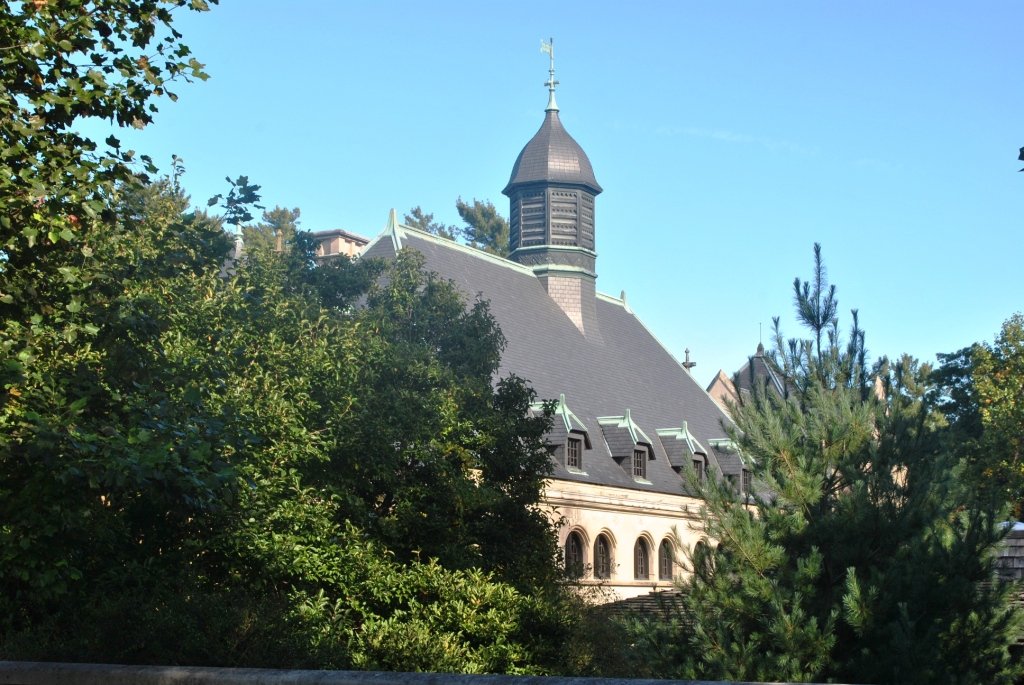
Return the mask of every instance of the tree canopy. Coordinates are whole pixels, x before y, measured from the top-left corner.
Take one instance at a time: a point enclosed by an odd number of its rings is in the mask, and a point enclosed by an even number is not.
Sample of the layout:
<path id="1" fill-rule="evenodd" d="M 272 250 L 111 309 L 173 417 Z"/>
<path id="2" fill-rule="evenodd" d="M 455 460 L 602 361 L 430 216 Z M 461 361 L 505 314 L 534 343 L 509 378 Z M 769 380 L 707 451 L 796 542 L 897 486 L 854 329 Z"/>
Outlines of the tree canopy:
<path id="1" fill-rule="evenodd" d="M 96 115 L 127 126 L 146 126 L 176 80 L 206 77 L 172 25 L 176 8 L 206 9 L 202 0 L 95 0 L 82 3 L 30 2 L 0 10 L 3 156 L 0 160 L 0 350 L 0 657 L 125 662 L 424 669 L 478 672 L 542 672 L 556 667 L 566 623 L 551 609 L 558 600 L 553 530 L 535 507 L 549 463 L 541 438 L 549 417 L 529 412 L 535 396 L 519 378 L 494 379 L 503 340 L 484 302 L 465 303 L 450 284 L 424 272 L 413 254 L 388 265 L 341 259 L 316 267 L 308 235 L 294 231 L 298 210 L 272 209 L 251 231 L 274 240 L 252 240 L 244 260 L 230 262 L 234 240 L 221 226 L 248 226 L 259 188 L 243 176 L 230 183 L 219 218 L 191 209 L 174 176 L 150 182 L 112 136 L 105 151 L 75 131 L 75 121 Z"/>
<path id="2" fill-rule="evenodd" d="M 509 226 L 507 220 L 498 213 L 494 205 L 489 201 L 482 202 L 474 198 L 471 205 L 460 198 L 456 201 L 456 208 L 466 225 L 462 230 L 462 236 L 468 245 L 501 256 L 507 256 L 509 251 Z"/>
<path id="3" fill-rule="evenodd" d="M 714 679 L 769 680 L 835 679 L 864 682 L 932 682 L 953 677 L 959 682 L 994 682 L 1007 678 L 1010 613 L 1004 603 L 1005 589 L 992 583 L 994 549 L 1001 536 L 998 509 L 981 502 L 952 477 L 955 456 L 947 449 L 927 367 L 906 356 L 894 362 L 882 359 L 869 375 L 864 366 L 864 336 L 855 317 L 845 345 L 839 333 L 836 290 L 828 284 L 817 245 L 812 279 L 794 283 L 796 314 L 812 336 L 785 341 L 776 321 L 775 360 L 794 386 L 789 399 L 760 387 L 734 407 L 738 442 L 747 466 L 755 472 L 755 491 L 740 496 L 727 484 L 710 479 L 703 487 L 707 544 L 689 557 L 694 573 L 686 583 L 685 608 L 690 628 L 683 633 L 685 648 L 674 650 L 674 675 Z"/>
<path id="4" fill-rule="evenodd" d="M 1024 317 L 1019 313 L 1010 317 L 1003 325 L 993 345 L 982 342 L 949 354 L 938 354 L 940 365 L 933 375 L 939 397 L 939 405 L 951 427 L 948 436 L 950 449 L 961 458 L 960 473 L 962 479 L 976 489 L 980 496 L 990 496 L 1009 503 L 1016 517 L 1020 518 L 1024 509 Z"/>
<path id="5" fill-rule="evenodd" d="M 456 208 L 465 225 L 461 226 L 448 225 L 435 221 L 433 214 L 425 214 L 418 205 L 404 215 L 404 220 L 407 225 L 450 240 L 460 239 L 470 246 L 500 256 L 507 256 L 509 251 L 509 226 L 507 220 L 499 214 L 492 202 L 473 199 L 472 203 L 464 202 L 460 196 L 456 202 Z"/>

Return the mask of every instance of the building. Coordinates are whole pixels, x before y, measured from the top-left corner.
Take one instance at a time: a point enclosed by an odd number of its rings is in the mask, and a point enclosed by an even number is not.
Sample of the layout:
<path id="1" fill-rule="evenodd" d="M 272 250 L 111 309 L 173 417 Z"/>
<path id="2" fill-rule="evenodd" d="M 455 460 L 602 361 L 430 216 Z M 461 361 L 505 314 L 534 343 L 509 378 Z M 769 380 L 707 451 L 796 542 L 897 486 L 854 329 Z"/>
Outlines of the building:
<path id="1" fill-rule="evenodd" d="M 540 397 L 557 401 L 553 431 L 546 437 L 555 467 L 543 498 L 554 519 L 562 522 L 559 535 L 568 570 L 580 575 L 584 583 L 605 585 L 620 599 L 668 588 L 681 572 L 681 549 L 691 548 L 702 538 L 701 503 L 690 484 L 690 478 L 727 478 L 740 487 L 749 486 L 749 476 L 728 435 L 729 417 L 633 313 L 625 299 L 602 294 L 596 290 L 597 197 L 602 191 L 586 153 L 560 123 L 552 69 L 544 121 L 517 158 L 504 193 L 510 200 L 510 257 L 504 259 L 399 224 L 393 209 L 387 227 L 363 252 L 366 257 L 393 258 L 400 249 L 414 249 L 424 256 L 427 268 L 453 281 L 469 298 L 485 298 L 508 341 L 500 373 L 514 373 L 530 381 Z"/>
<path id="2" fill-rule="evenodd" d="M 369 238 L 340 229 L 334 229 L 314 232 L 310 235 L 317 241 L 316 257 L 319 262 L 342 255 L 352 258 L 358 255 L 369 242 Z"/>
<path id="3" fill-rule="evenodd" d="M 757 385 L 781 397 L 788 397 L 792 390 L 791 383 L 785 379 L 784 375 L 772 359 L 766 354 L 763 344 L 758 343 L 755 354 L 749 358 L 731 378 L 721 369 L 708 386 L 706 392 L 727 412 L 729 403 L 737 403 L 742 395 L 749 395 Z"/>

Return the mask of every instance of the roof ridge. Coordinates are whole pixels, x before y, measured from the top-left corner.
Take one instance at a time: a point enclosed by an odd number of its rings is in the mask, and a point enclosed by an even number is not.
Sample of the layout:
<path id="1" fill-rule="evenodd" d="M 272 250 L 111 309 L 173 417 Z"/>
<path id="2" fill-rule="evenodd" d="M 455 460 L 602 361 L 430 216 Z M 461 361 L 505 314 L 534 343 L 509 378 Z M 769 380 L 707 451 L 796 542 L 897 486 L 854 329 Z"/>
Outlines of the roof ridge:
<path id="1" fill-rule="evenodd" d="M 411 234 L 443 247 L 453 249 L 483 260 L 535 277 L 534 273 L 532 268 L 518 263 L 508 259 L 455 241 L 451 239 L 441 237 L 418 228 L 402 224 L 398 225 L 405 234 Z"/>

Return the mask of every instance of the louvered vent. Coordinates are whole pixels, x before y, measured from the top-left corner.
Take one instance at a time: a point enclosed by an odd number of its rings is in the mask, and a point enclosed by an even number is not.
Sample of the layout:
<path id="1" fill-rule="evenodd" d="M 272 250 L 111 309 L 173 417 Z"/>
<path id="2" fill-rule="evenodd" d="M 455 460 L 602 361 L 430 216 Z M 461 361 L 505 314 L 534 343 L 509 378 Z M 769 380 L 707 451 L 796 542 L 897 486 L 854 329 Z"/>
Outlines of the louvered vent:
<path id="1" fill-rule="evenodd" d="M 580 199 L 580 246 L 589 249 L 593 250 L 595 245 L 594 232 L 594 197 L 588 193 L 582 192 Z"/>
<path id="2" fill-rule="evenodd" d="M 510 233 L 509 237 L 510 243 L 510 251 L 514 250 L 520 246 L 520 209 L 518 201 L 513 200 L 510 204 L 510 213 L 509 217 Z"/>
<path id="3" fill-rule="evenodd" d="M 551 190 L 550 194 L 551 198 L 551 243 L 557 245 L 578 245 L 578 191 L 572 190 Z"/>
<path id="4" fill-rule="evenodd" d="M 528 246 L 545 244 L 546 203 L 544 191 L 523 194 L 520 202 L 521 206 L 521 246 Z"/>

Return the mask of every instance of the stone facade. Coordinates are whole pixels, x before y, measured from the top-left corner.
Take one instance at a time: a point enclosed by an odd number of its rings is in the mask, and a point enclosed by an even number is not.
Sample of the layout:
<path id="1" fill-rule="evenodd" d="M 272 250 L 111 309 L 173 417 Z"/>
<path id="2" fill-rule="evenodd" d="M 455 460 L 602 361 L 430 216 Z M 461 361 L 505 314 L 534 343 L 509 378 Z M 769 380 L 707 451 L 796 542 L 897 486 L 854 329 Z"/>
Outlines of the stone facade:
<path id="1" fill-rule="evenodd" d="M 703 530 L 699 515 L 702 501 L 694 497 L 611 488 L 595 484 L 552 480 L 546 486 L 543 502 L 553 520 L 560 523 L 559 544 L 564 550 L 570 534 L 577 533 L 583 541 L 585 562 L 581 579 L 582 585 L 602 587 L 608 590 L 606 600 L 618 600 L 644 595 L 654 590 L 671 590 L 675 581 L 687 574 L 684 551 L 691 549 L 702 539 Z M 595 578 L 594 559 L 596 539 L 603 534 L 611 543 L 612 560 L 610 578 L 605 579 Z M 634 566 L 635 546 L 640 539 L 647 543 L 650 556 L 646 577 L 637 577 Z M 673 552 L 671 578 L 661 578 L 659 554 L 667 540 Z"/>

